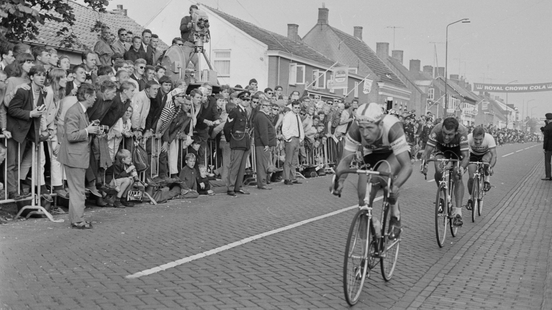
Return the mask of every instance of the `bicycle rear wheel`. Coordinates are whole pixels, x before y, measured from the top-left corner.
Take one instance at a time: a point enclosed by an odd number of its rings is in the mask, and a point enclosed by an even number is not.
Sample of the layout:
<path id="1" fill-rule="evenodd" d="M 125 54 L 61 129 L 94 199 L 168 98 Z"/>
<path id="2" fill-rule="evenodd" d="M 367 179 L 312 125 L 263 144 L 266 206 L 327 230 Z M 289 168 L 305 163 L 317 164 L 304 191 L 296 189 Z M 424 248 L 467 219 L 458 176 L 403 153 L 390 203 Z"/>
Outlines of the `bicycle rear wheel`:
<path id="1" fill-rule="evenodd" d="M 393 275 L 398 258 L 399 254 L 400 244 L 400 239 L 389 239 L 389 222 L 391 217 L 389 204 L 386 202 L 384 202 L 385 206 L 384 207 L 383 222 L 381 234 L 382 234 L 383 238 L 381 241 L 382 246 L 380 248 L 380 262 L 382 275 L 385 281 L 389 281 Z"/>
<path id="2" fill-rule="evenodd" d="M 471 197 L 473 198 L 468 201 L 469 204 L 471 200 L 471 203 L 471 214 L 472 222 L 475 222 L 475 219 L 477 210 L 479 194 L 479 177 L 475 176 L 473 180 L 472 186 Z"/>
<path id="3" fill-rule="evenodd" d="M 435 228 L 436 236 L 439 247 L 443 247 L 446 236 L 446 232 L 448 220 L 447 211 L 447 202 L 446 193 L 445 189 L 440 187 L 437 192 L 435 206 Z"/>
<path id="4" fill-rule="evenodd" d="M 367 275 L 368 267 L 368 254 L 370 235 L 370 229 L 368 229 L 368 218 L 365 211 L 359 210 L 355 215 L 351 224 L 346 244 L 343 271 L 343 287 L 346 301 L 351 306 L 355 305 L 358 301 Z"/>
<path id="5" fill-rule="evenodd" d="M 447 204 L 447 216 L 449 220 L 449 225 L 451 233 L 451 236 L 454 237 L 457 235 L 458 227 L 453 225 L 453 215 L 452 217 L 453 211 L 452 209 L 453 207 L 451 202 Z"/>

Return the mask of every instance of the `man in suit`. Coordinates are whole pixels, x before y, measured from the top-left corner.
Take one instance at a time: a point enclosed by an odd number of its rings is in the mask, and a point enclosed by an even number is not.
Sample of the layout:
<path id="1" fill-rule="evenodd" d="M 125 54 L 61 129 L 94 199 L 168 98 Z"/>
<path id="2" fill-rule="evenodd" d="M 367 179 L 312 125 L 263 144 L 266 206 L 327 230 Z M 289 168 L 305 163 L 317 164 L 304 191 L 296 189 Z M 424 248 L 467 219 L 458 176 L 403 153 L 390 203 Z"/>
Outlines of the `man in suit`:
<path id="1" fill-rule="evenodd" d="M 43 88 L 46 76 L 46 72 L 44 66 L 32 66 L 28 74 L 32 82 L 26 87 L 18 89 L 8 108 L 7 115 L 7 130 L 12 133 L 12 138 L 7 141 L 7 176 L 8 198 L 13 199 L 22 198 L 18 194 L 17 171 L 17 163 L 21 161 L 26 152 L 30 151 L 30 142 L 39 143 L 39 138 L 40 118 L 45 112 Z M 18 159 L 18 150 L 21 152 Z M 20 176 L 25 179 L 26 176 Z"/>
<path id="2" fill-rule="evenodd" d="M 285 143 L 285 158 L 283 174 L 285 179 L 284 184 L 288 185 L 297 184 L 302 184 L 296 178 L 295 170 L 298 160 L 299 147 L 304 138 L 304 131 L 303 126 L 298 114 L 300 110 L 300 101 L 292 101 L 292 110 L 287 113 L 284 117 L 282 127 L 282 133 Z"/>
<path id="3" fill-rule="evenodd" d="M 258 189 L 268 190 L 273 189 L 266 186 L 267 182 L 267 174 L 271 157 L 272 150 L 276 145 L 276 135 L 274 126 L 267 116 L 271 113 L 272 105 L 267 99 L 260 99 L 260 111 L 257 112 L 253 120 L 256 162 L 257 184 Z"/>
<path id="4" fill-rule="evenodd" d="M 64 133 L 61 139 L 61 143 L 58 157 L 58 161 L 64 165 L 67 179 L 70 199 L 69 204 L 69 218 L 71 222 L 71 227 L 77 229 L 92 229 L 91 223 L 84 221 L 85 197 L 85 176 L 90 160 L 90 143 L 92 134 L 97 134 L 99 130 L 99 123 L 90 123 L 86 111 L 88 108 L 92 107 L 96 99 L 96 95 L 95 88 L 89 84 L 82 84 L 79 88 L 77 94 L 78 102 L 69 108 L 65 116 L 64 125 Z"/>
<path id="5" fill-rule="evenodd" d="M 545 113 L 546 121 L 545 119 L 546 126 L 541 128 L 544 135 L 543 146 L 544 151 L 545 167 L 545 177 L 541 180 L 552 180 L 551 170 L 552 150 L 552 113 Z"/>
<path id="6" fill-rule="evenodd" d="M 229 113 L 227 122 L 224 127 L 225 140 L 230 141 L 231 156 L 230 154 L 230 169 L 227 182 L 227 194 L 235 197 L 237 193 L 247 195 L 250 193 L 243 190 L 242 186 L 246 163 L 250 152 L 251 139 L 250 134 L 251 126 L 249 116 L 246 110 L 250 103 L 251 97 L 248 91 L 239 92 L 237 99 L 239 105 Z"/>

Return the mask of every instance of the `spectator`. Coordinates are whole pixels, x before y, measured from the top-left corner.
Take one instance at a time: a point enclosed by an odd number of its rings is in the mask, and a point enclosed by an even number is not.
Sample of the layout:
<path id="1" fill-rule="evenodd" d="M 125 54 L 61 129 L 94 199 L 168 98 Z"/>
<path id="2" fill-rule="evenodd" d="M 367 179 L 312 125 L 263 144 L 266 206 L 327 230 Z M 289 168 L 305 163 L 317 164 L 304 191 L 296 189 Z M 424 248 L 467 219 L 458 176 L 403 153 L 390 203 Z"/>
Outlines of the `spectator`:
<path id="1" fill-rule="evenodd" d="M 14 62 L 15 58 L 12 50 L 14 45 L 8 42 L 3 42 L 1 43 L 0 44 L 0 56 L 2 57 L 2 61 L 0 63 L 0 68 L 1 70 L 5 70 L 7 66 Z"/>
<path id="2" fill-rule="evenodd" d="M 211 185 L 208 176 L 207 167 L 204 165 L 199 164 L 198 167 L 197 183 L 198 191 L 199 195 L 207 195 L 211 196 L 215 194 L 212 189 L 211 191 Z"/>
<path id="3" fill-rule="evenodd" d="M 269 100 L 260 100 L 260 111 L 258 112 L 253 120 L 255 148 L 256 169 L 257 179 L 257 189 L 270 190 L 271 188 L 266 186 L 268 178 L 269 165 L 272 161 L 271 156 L 272 150 L 276 145 L 276 134 L 275 129 L 268 117 L 269 116 L 272 106 Z"/>
<path id="4" fill-rule="evenodd" d="M 33 55 L 36 61 L 36 65 L 41 65 L 46 69 L 44 70 L 48 71 L 50 67 L 50 55 L 46 47 L 42 46 L 36 46 L 32 48 Z"/>
<path id="5" fill-rule="evenodd" d="M 278 100 L 284 99 L 283 98 L 283 90 L 282 86 L 276 86 L 274 89 L 274 97 Z"/>
<path id="6" fill-rule="evenodd" d="M 40 117 L 45 113 L 44 104 L 44 95 L 42 89 L 44 85 L 46 77 L 46 72 L 43 66 L 32 66 L 29 71 L 28 75 L 31 81 L 26 88 L 18 88 L 13 98 L 10 102 L 7 112 L 7 130 L 12 134 L 12 138 L 7 141 L 7 176 L 8 198 L 13 199 L 17 199 L 19 190 L 16 180 L 17 164 L 26 154 L 30 154 L 31 145 L 27 141 L 38 143 L 39 141 Z M 27 174 L 21 174 L 21 178 L 25 178 Z"/>
<path id="7" fill-rule="evenodd" d="M 130 78 L 134 80 L 138 83 L 138 90 L 140 91 L 144 90 L 145 86 L 148 82 L 147 80 L 145 68 L 146 68 L 146 60 L 140 58 L 135 61 L 134 66 L 134 73 L 130 75 Z"/>
<path id="8" fill-rule="evenodd" d="M 189 62 L 192 61 L 195 67 L 197 64 L 198 59 L 197 55 L 194 55 L 195 49 L 195 41 L 193 37 L 193 28 L 194 30 L 192 14 L 198 9 L 198 5 L 191 5 L 189 9 L 189 16 L 182 17 L 180 25 L 181 37 L 183 41 L 183 46 L 182 46 L 184 57 L 183 70 L 188 69 Z"/>
<path id="9" fill-rule="evenodd" d="M 63 55 L 59 57 L 58 64 L 59 68 L 63 69 L 64 70 L 69 71 L 70 69 L 70 60 L 68 56 L 64 55 Z"/>
<path id="10" fill-rule="evenodd" d="M 142 44 L 142 40 L 139 36 L 135 36 L 132 40 L 132 46 L 125 52 L 124 57 L 125 60 L 130 60 L 134 62 L 138 59 L 144 59 L 147 63 L 146 58 L 147 60 L 147 55 L 143 48 Z"/>
<path id="11" fill-rule="evenodd" d="M 246 163 L 250 151 L 251 141 L 250 132 L 251 128 L 250 121 L 247 111 L 250 101 L 250 93 L 246 90 L 237 95 L 238 106 L 231 111 L 228 116 L 229 121 L 225 122 L 224 133 L 226 140 L 230 142 L 231 155 L 230 158 L 230 169 L 227 182 L 227 194 L 231 196 L 236 196 L 236 193 L 247 195 L 250 193 L 242 189 Z"/>
<path id="12" fill-rule="evenodd" d="M 252 78 L 249 82 L 248 84 L 250 93 L 251 92 L 254 93 L 258 91 L 258 83 L 256 79 L 254 78 Z"/>
<path id="13" fill-rule="evenodd" d="M 115 54 L 111 47 L 111 42 L 112 44 L 110 29 L 108 26 L 104 25 L 101 29 L 100 37 L 96 43 L 93 50 L 97 54 L 98 58 L 98 65 L 110 66 L 112 57 Z M 120 54 L 121 56 L 124 52 Z"/>
<path id="14" fill-rule="evenodd" d="M 203 94 L 201 105 L 199 112 L 197 115 L 197 123 L 195 127 L 196 134 L 199 139 L 200 145 L 198 160 L 199 164 L 205 164 L 205 149 L 206 151 L 209 135 L 209 134 L 213 127 L 220 124 L 220 116 L 217 107 L 216 99 L 212 95 L 212 86 L 207 83 L 203 83 L 202 87 L 205 92 Z"/>
<path id="15" fill-rule="evenodd" d="M 140 140 L 145 133 L 146 127 L 146 121 L 150 108 L 152 99 L 156 98 L 160 85 L 154 81 L 152 81 L 147 83 L 145 89 L 141 91 L 136 95 L 132 98 L 131 105 L 133 109 L 132 120 L 132 129 L 135 136 Z"/>
<path id="16" fill-rule="evenodd" d="M 58 159 L 64 166 L 69 188 L 69 218 L 71 222 L 71 227 L 77 229 L 91 229 L 93 225 L 89 222 L 84 220 L 85 198 L 85 176 L 90 160 L 90 155 L 89 136 L 97 134 L 99 130 L 99 123 L 90 123 L 85 112 L 89 108 L 94 104 L 96 97 L 95 90 L 92 85 L 84 84 L 79 87 L 77 95 L 78 103 L 71 106 L 66 112 L 64 124 L 64 133 L 61 140 L 61 144 Z"/>
<path id="17" fill-rule="evenodd" d="M 150 46 L 153 52 L 153 54 L 152 65 L 157 66 L 160 62 L 160 58 L 163 53 L 163 52 L 159 47 L 159 36 L 156 34 L 152 34 Z"/>
<path id="18" fill-rule="evenodd" d="M 145 59 L 148 65 L 155 65 L 153 61 L 154 53 L 154 51 L 151 45 L 152 35 L 153 35 L 151 31 L 152 30 L 146 29 L 142 31 L 142 44 L 141 49 L 145 52 L 146 56 Z"/>
<path id="19" fill-rule="evenodd" d="M 17 56 L 16 60 L 11 64 L 7 67 L 6 74 L 8 75 L 8 79 L 6 81 L 6 88 L 4 98 L 4 104 L 6 108 L 9 107 L 9 104 L 19 88 L 28 88 L 24 85 L 31 82 L 28 74 L 30 70 L 33 66 L 34 60 L 33 55 L 25 53 Z"/>
<path id="20" fill-rule="evenodd" d="M 179 178 L 181 182 L 181 198 L 196 198 L 200 195 L 197 191 L 197 171 L 195 167 L 196 160 L 196 156 L 190 153 L 186 155 L 185 160 L 186 166 L 180 171 Z"/>
<path id="21" fill-rule="evenodd" d="M 59 68 L 59 57 L 56 49 L 51 47 L 47 48 L 48 53 L 49 51 L 50 56 L 49 65 L 50 63 L 50 68 Z"/>
<path id="22" fill-rule="evenodd" d="M 117 54 L 121 55 L 125 55 L 126 52 L 130 47 L 132 45 L 127 42 L 126 43 L 127 32 L 125 28 L 120 28 L 118 31 L 118 39 L 114 41 L 111 45 L 111 47 L 114 53 Z"/>
<path id="23" fill-rule="evenodd" d="M 106 182 L 109 182 L 115 186 L 117 191 L 116 198 L 113 205 L 116 208 L 123 208 L 126 206 L 134 206 L 127 202 L 126 195 L 128 190 L 137 179 L 138 181 L 138 175 L 135 167 L 132 161 L 132 156 L 129 150 L 123 149 L 117 153 L 117 159 L 113 165 L 106 173 Z"/>
<path id="24" fill-rule="evenodd" d="M 126 42 L 128 43 L 128 49 L 126 50 L 129 50 L 132 45 L 134 36 L 132 31 L 131 30 L 127 30 Z"/>
<path id="25" fill-rule="evenodd" d="M 89 83 L 96 84 L 97 80 L 97 63 L 98 59 L 97 54 L 91 51 L 87 51 L 82 54 L 83 67 L 85 70 L 85 81 L 89 81 Z"/>
<path id="26" fill-rule="evenodd" d="M 74 77 L 72 82 L 68 83 L 67 83 L 65 91 L 66 91 L 66 96 L 76 96 L 77 91 L 80 86 L 86 82 L 86 71 L 83 65 L 78 65 L 73 68 L 72 72 L 73 76 Z"/>
<path id="27" fill-rule="evenodd" d="M 161 84 L 160 82 L 159 82 L 162 77 L 165 76 L 166 68 L 160 65 L 157 65 L 155 68 L 155 73 L 154 80 Z"/>
<path id="28" fill-rule="evenodd" d="M 546 113 L 545 115 L 546 121 L 545 119 L 546 126 L 541 129 L 544 135 L 544 140 L 543 147 L 544 151 L 545 169 L 545 177 L 541 180 L 547 180 L 552 181 L 551 167 L 552 153 L 552 113 Z"/>
<path id="29" fill-rule="evenodd" d="M 119 150 L 120 143 L 124 138 L 128 138 L 132 137 L 131 124 L 132 108 L 129 104 L 126 110 L 122 117 L 120 117 L 117 121 L 109 130 L 107 137 L 108 146 L 111 160 L 115 162 L 115 157 Z"/>
<path id="30" fill-rule="evenodd" d="M 282 127 L 282 133 L 285 144 L 285 158 L 283 176 L 284 174 L 284 184 L 288 185 L 297 184 L 301 184 L 296 178 L 295 171 L 298 161 L 298 157 L 299 147 L 304 138 L 304 133 L 302 124 L 298 114 L 300 110 L 300 105 L 299 101 L 292 101 L 292 111 L 288 112 L 284 117 Z"/>

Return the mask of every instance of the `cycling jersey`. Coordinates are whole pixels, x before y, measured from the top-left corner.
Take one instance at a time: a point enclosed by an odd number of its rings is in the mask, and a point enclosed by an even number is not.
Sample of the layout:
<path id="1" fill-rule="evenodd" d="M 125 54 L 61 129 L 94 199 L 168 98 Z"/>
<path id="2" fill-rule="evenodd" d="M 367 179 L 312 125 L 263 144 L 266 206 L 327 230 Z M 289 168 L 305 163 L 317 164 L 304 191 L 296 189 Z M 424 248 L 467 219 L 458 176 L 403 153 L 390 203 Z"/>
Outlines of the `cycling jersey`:
<path id="1" fill-rule="evenodd" d="M 443 123 L 441 123 L 436 125 L 432 130 L 429 137 L 427 144 L 428 145 L 437 149 L 440 150 L 443 148 L 452 149 L 459 148 L 459 152 L 468 151 L 469 149 L 467 137 L 467 128 L 460 123 L 457 132 L 455 136 L 450 143 L 444 143 L 444 139 L 442 129 Z"/>
<path id="2" fill-rule="evenodd" d="M 393 153 L 396 155 L 410 150 L 410 146 L 408 145 L 402 125 L 396 116 L 389 115 L 385 115 L 381 121 L 382 130 L 381 137 L 372 144 L 366 142 L 360 133 L 358 124 L 355 122 L 351 125 L 346 135 L 344 149 L 355 153 L 361 145 L 363 148 L 364 155 L 388 153 Z"/>
<path id="3" fill-rule="evenodd" d="M 496 144 L 495 140 L 491 134 L 485 133 L 485 135 L 482 141 L 481 145 L 477 146 L 473 138 L 473 134 L 471 132 L 468 136 L 468 143 L 470 150 L 470 152 L 476 155 L 481 156 L 485 154 L 491 149 L 496 148 Z"/>

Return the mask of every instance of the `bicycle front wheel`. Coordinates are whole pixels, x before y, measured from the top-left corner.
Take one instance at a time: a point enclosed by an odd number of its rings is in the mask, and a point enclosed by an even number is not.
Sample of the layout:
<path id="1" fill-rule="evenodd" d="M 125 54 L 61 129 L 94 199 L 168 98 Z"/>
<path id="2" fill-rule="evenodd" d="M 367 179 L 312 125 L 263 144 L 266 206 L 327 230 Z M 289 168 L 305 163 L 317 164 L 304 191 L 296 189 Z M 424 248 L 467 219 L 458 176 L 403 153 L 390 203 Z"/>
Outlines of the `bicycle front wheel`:
<path id="1" fill-rule="evenodd" d="M 383 220 L 382 233 L 383 239 L 381 242 L 382 246 L 380 248 L 380 262 L 382 275 L 385 281 L 389 281 L 393 275 L 398 258 L 399 254 L 400 243 L 400 239 L 389 239 L 389 222 L 391 217 L 389 204 L 385 201 Z"/>
<path id="2" fill-rule="evenodd" d="M 343 272 L 343 287 L 346 301 L 351 306 L 355 305 L 358 301 L 367 275 L 368 267 L 368 252 L 370 236 L 370 229 L 368 229 L 368 217 L 365 211 L 359 210 L 354 217 L 349 232 L 345 252 Z"/>
<path id="3" fill-rule="evenodd" d="M 481 216 L 482 212 L 483 203 L 484 191 L 483 192 L 484 184 L 484 180 L 482 179 L 480 179 L 479 190 L 479 195 L 477 201 L 477 210 L 478 216 Z"/>
<path id="4" fill-rule="evenodd" d="M 435 206 L 435 228 L 436 236 L 439 247 L 443 247 L 446 236 L 447 222 L 448 224 L 447 204 L 448 204 L 446 196 L 446 190 L 440 187 L 437 192 Z"/>
<path id="5" fill-rule="evenodd" d="M 479 197 L 479 187 L 480 181 L 478 176 L 476 176 L 473 181 L 472 185 L 472 189 L 471 194 L 472 192 L 471 198 L 472 196 L 471 203 L 471 214 L 472 222 L 475 222 L 475 219 L 478 205 Z"/>

